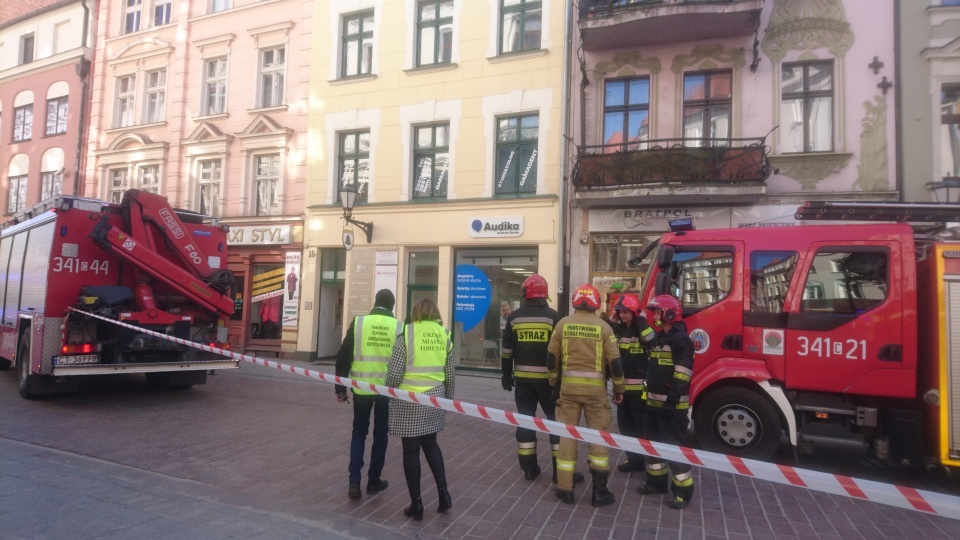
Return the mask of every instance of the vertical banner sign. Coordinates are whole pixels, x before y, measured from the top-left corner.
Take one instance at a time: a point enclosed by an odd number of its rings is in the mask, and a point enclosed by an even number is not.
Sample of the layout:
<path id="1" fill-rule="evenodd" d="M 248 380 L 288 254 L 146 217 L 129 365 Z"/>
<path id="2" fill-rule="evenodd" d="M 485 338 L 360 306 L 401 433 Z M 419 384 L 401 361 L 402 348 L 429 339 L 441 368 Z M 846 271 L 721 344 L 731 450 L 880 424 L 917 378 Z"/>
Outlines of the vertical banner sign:
<path id="1" fill-rule="evenodd" d="M 469 331 L 482 321 L 486 315 L 491 301 L 491 285 L 488 276 L 479 268 L 473 265 L 461 264 L 456 267 L 455 275 L 454 321 L 462 323 L 464 332 Z"/>
<path id="2" fill-rule="evenodd" d="M 302 285 L 300 281 L 301 273 L 301 253 L 298 251 L 285 252 L 285 292 L 283 300 L 282 326 L 298 326 L 298 319 L 299 292 Z"/>
<path id="3" fill-rule="evenodd" d="M 376 256 L 375 282 L 374 290 L 389 289 L 397 298 L 398 267 L 399 255 L 398 251 L 377 251 Z"/>

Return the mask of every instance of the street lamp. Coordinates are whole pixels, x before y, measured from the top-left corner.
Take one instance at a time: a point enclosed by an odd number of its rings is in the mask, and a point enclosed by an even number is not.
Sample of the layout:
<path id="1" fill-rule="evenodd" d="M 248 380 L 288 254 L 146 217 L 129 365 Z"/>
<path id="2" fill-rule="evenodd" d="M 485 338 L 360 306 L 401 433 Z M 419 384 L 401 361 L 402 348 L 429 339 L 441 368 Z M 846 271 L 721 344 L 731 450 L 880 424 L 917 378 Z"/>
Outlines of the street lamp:
<path id="1" fill-rule="evenodd" d="M 368 244 L 372 242 L 373 223 L 359 221 L 352 218 L 352 214 L 358 191 L 356 183 L 350 182 L 341 186 L 339 193 L 343 209 L 343 216 L 346 222 L 355 225 L 365 232 Z"/>

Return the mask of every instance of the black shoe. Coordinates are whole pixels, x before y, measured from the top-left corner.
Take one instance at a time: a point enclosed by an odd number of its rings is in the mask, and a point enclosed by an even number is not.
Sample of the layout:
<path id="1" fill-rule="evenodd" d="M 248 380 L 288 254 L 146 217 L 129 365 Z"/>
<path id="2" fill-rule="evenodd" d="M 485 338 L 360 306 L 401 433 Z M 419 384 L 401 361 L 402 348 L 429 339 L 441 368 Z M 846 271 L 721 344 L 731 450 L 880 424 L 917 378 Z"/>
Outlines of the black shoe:
<path id="1" fill-rule="evenodd" d="M 615 503 L 615 496 L 607 488 L 607 483 L 609 476 L 609 472 L 599 472 L 595 471 L 593 474 L 593 487 L 591 504 L 595 507 L 602 507 Z"/>
<path id="2" fill-rule="evenodd" d="M 366 490 L 368 494 L 373 494 L 385 490 L 388 486 L 388 481 L 383 480 L 379 479 L 369 479 L 367 485 Z"/>
<path id="3" fill-rule="evenodd" d="M 423 517 L 424 508 L 421 498 L 417 498 L 411 502 L 410 506 L 404 509 L 404 514 L 406 517 L 415 519 L 417 521 L 422 521 Z"/>
<path id="4" fill-rule="evenodd" d="M 666 503 L 670 508 L 675 509 L 682 509 L 690 504 L 690 499 L 686 499 L 676 496 L 675 496 L 670 499 Z"/>
<path id="5" fill-rule="evenodd" d="M 667 492 L 667 488 L 659 488 L 648 484 L 644 484 L 637 488 L 637 492 L 642 495 L 663 494 Z"/>
<path id="6" fill-rule="evenodd" d="M 350 499 L 360 499 L 362 496 L 362 494 L 359 482 L 350 482 L 349 484 L 348 495 Z"/>
<path id="7" fill-rule="evenodd" d="M 575 484 L 578 483 L 582 483 L 586 480 L 583 474 L 579 472 L 574 472 L 573 477 L 573 481 Z"/>
<path id="8" fill-rule="evenodd" d="M 630 461 L 627 461 L 618 465 L 617 470 L 622 473 L 641 472 L 645 470 L 644 466 Z"/>
<path id="9" fill-rule="evenodd" d="M 574 504 L 574 492 L 570 491 L 562 490 L 558 488 L 555 492 L 558 499 L 562 502 L 568 504 Z"/>
<path id="10" fill-rule="evenodd" d="M 452 499 L 449 493 L 449 491 L 445 488 L 438 489 L 439 499 L 438 513 L 443 513 L 452 508 Z"/>
<path id="11" fill-rule="evenodd" d="M 542 472 L 541 468 L 537 465 L 534 469 L 527 469 L 524 471 L 525 479 L 528 481 L 533 481 L 537 479 Z"/>

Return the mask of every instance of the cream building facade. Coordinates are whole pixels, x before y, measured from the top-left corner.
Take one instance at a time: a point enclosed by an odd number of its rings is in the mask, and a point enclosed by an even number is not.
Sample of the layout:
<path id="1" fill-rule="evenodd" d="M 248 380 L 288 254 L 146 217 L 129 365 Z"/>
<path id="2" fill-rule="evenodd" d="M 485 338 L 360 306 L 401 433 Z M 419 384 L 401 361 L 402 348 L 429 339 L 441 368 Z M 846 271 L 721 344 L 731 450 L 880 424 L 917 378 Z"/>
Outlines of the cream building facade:
<path id="1" fill-rule="evenodd" d="M 389 287 L 397 296 L 396 314 L 402 319 L 420 297 L 437 300 L 446 326 L 454 332 L 461 366 L 497 367 L 502 310 L 520 307 L 520 284 L 535 272 L 547 278 L 555 302 L 560 265 L 560 224 L 564 163 L 560 158 L 563 128 L 564 27 L 568 17 L 561 3 L 524 0 L 503 3 L 499 0 L 321 0 L 316 1 L 309 142 L 309 177 L 304 234 L 304 265 L 298 353 L 305 357 L 333 356 L 352 317 L 369 312 L 376 290 Z M 359 193 L 352 219 L 374 225 L 370 242 L 360 226 L 345 222 L 338 189 L 355 185 Z"/>

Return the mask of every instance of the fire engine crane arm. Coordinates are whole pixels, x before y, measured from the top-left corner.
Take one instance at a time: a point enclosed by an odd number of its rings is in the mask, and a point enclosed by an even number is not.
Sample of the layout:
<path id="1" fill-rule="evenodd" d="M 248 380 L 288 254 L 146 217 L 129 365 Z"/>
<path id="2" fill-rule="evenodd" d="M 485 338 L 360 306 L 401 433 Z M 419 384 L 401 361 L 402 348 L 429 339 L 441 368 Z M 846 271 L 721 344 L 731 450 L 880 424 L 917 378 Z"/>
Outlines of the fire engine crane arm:
<path id="1" fill-rule="evenodd" d="M 197 276 L 209 280 L 214 272 L 208 264 L 206 255 L 201 250 L 165 198 L 159 195 L 138 190 L 129 190 L 124 194 L 121 204 L 125 217 L 125 221 L 130 235 L 141 243 L 146 243 L 151 250 L 155 251 L 154 236 L 151 232 L 150 227 L 165 238 L 180 261 Z"/>

